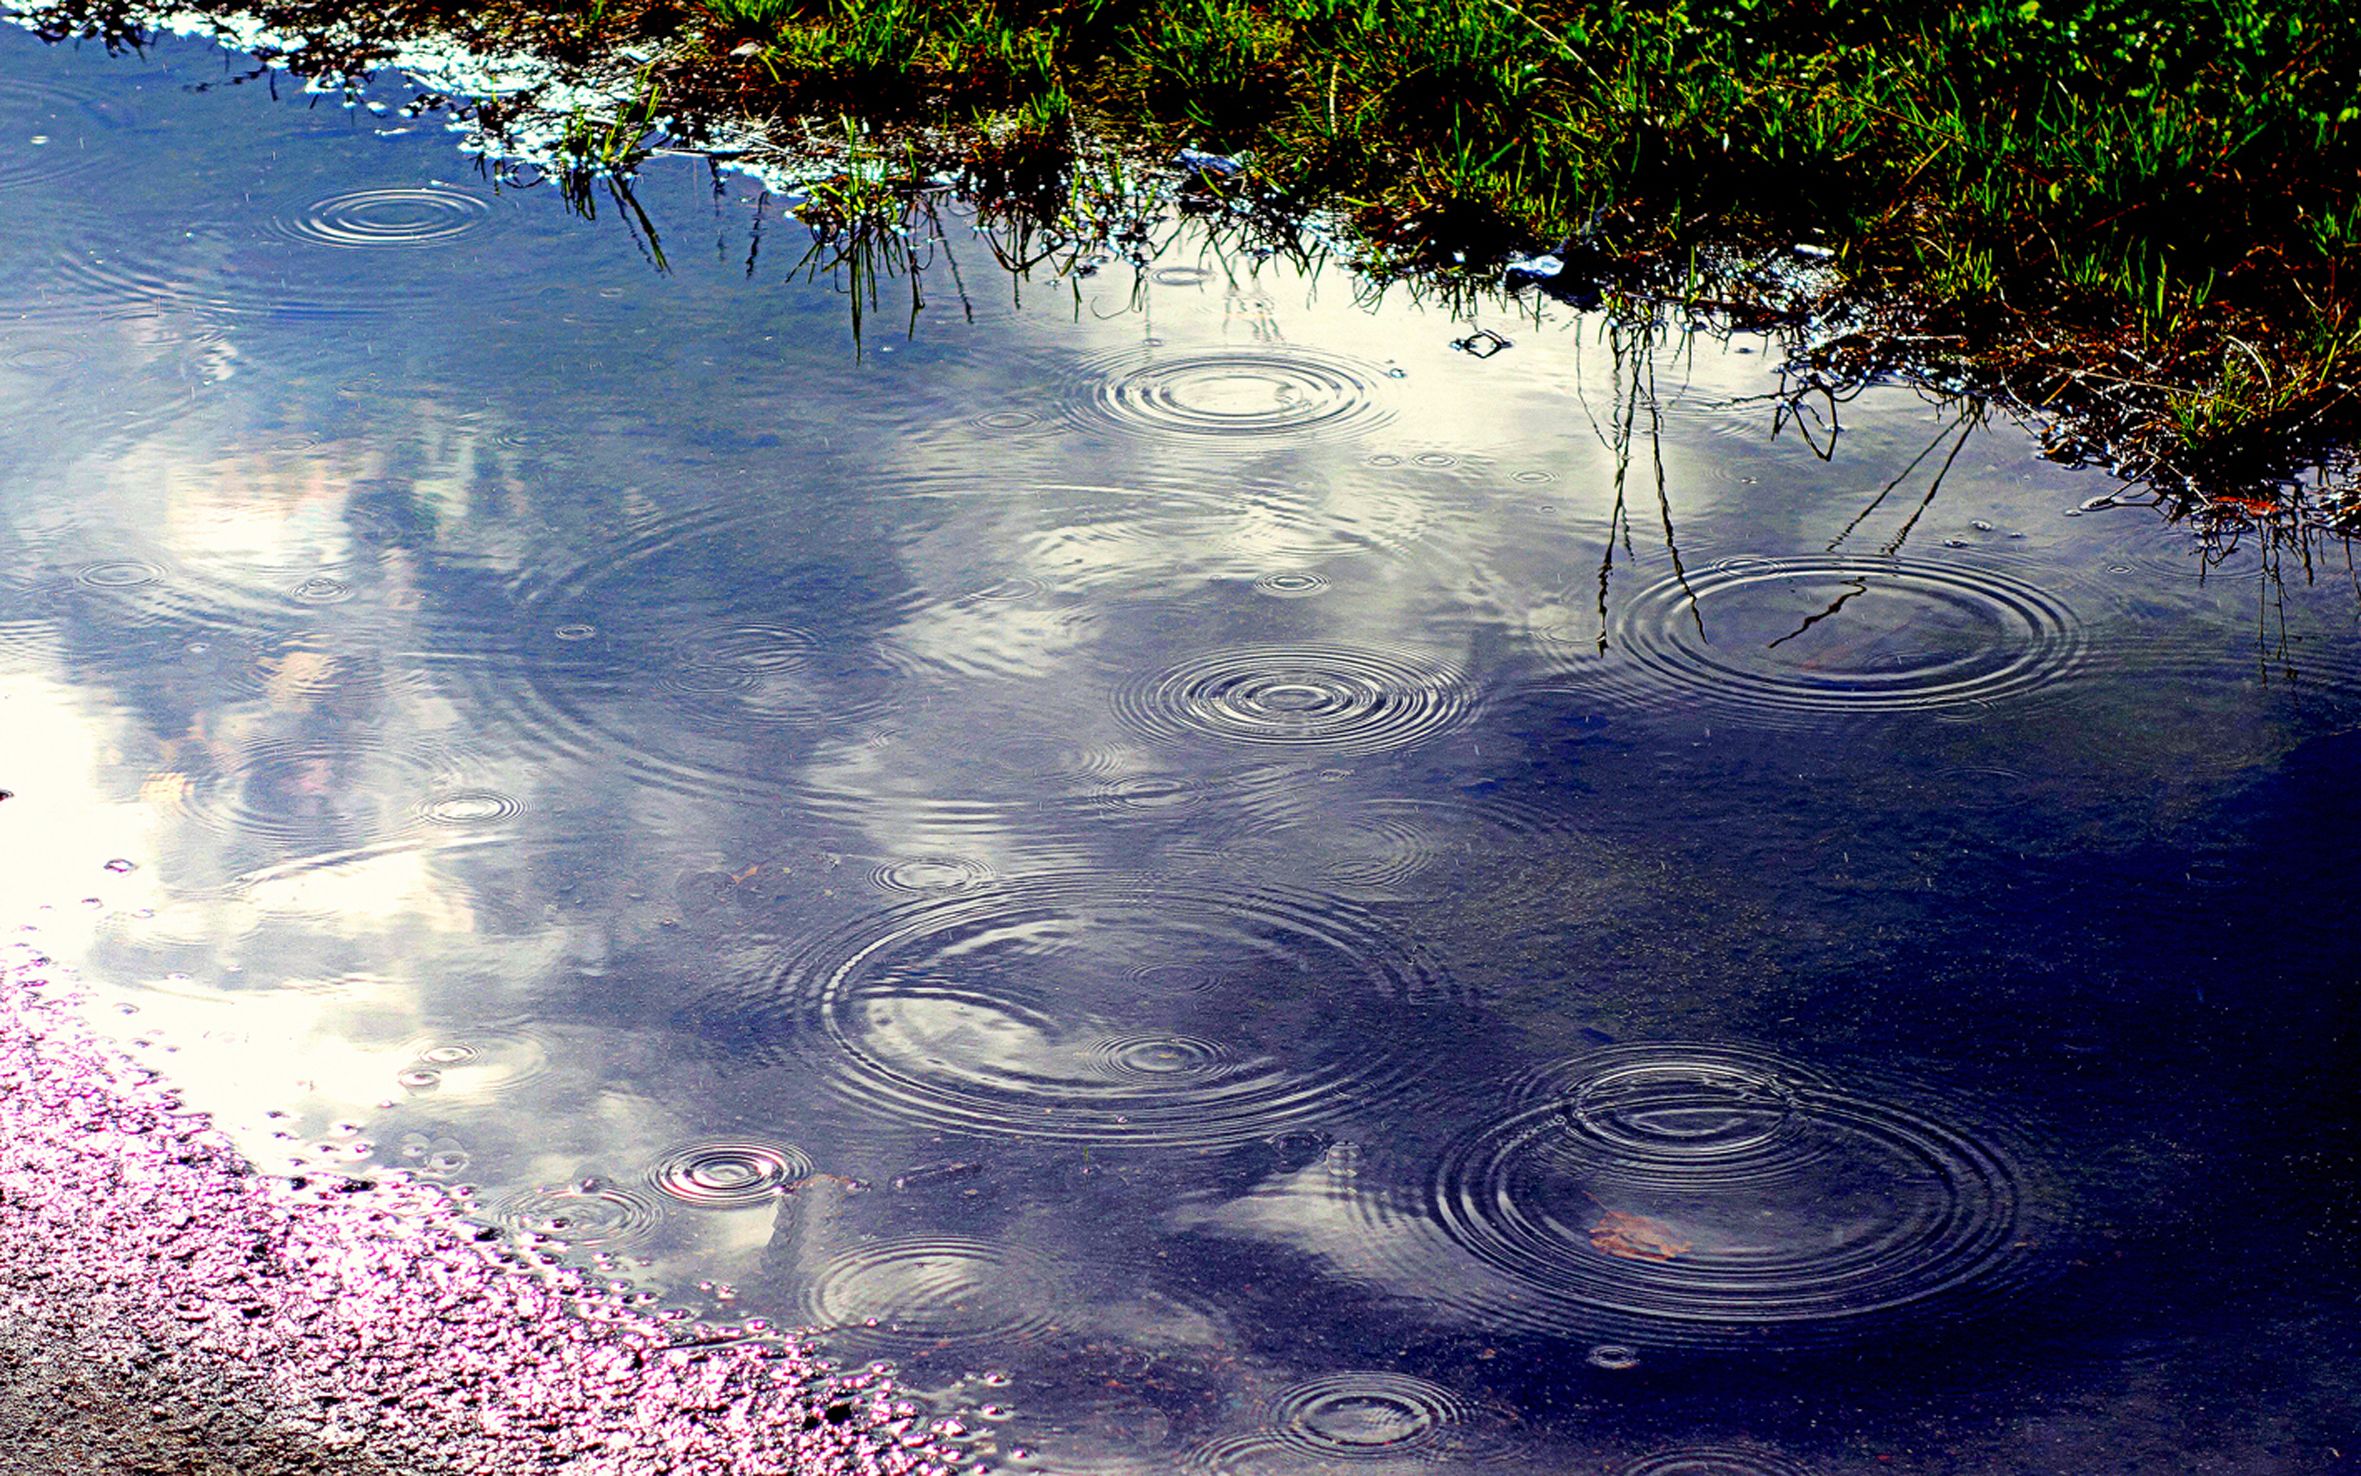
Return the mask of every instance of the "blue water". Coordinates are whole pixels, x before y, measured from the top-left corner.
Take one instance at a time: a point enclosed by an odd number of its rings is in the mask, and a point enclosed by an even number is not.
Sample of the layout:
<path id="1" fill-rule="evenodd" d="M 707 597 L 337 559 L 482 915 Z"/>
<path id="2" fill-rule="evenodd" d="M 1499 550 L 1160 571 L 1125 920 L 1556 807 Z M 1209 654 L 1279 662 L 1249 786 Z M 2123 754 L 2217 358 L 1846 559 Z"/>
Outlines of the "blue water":
<path id="1" fill-rule="evenodd" d="M 923 237 L 923 307 L 889 278 L 853 333 L 849 279 L 794 267 L 808 236 L 752 183 L 663 158 L 638 183 L 662 256 L 612 209 L 581 220 L 549 188 L 502 188 L 438 124 L 307 97 L 194 42 L 114 56 L 0 33 L 0 900 L 89 970 L 122 1033 L 225 1119 L 264 1168 L 419 1173 L 697 1319 L 805 1324 L 971 1416 L 978 1462 L 1038 1472 L 2270 1472 L 2332 1469 L 2355 1438 L 2354 848 L 2361 807 L 2361 599 L 2343 546 L 2251 538 L 2219 559 L 2100 474 L 2049 465 L 2026 429 L 1887 384 L 1780 425 L 1781 341 L 1499 301 L 1463 317 L 1329 266 L 1235 252 L 1183 221 L 1155 262 L 1011 280 L 955 205 Z M 1512 342 L 1482 360 L 1451 347 L 1478 325 Z"/>

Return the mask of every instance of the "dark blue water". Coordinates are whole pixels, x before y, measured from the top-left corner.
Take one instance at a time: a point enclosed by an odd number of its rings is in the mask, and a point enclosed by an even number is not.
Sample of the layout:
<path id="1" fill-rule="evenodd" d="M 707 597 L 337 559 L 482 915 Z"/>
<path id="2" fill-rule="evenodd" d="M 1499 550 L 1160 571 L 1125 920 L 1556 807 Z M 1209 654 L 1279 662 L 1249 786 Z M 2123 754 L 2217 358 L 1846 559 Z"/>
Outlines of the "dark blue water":
<path id="1" fill-rule="evenodd" d="M 261 1160 L 423 1174 L 697 1317 L 807 1323 L 975 1418 L 978 1462 L 1050 1473 L 2331 1471 L 2355 1441 L 2354 836 L 2361 803 L 2361 601 L 2343 547 L 2248 543 L 2215 564 L 2151 508 L 2082 509 L 2113 484 L 2040 461 L 2031 434 L 1886 386 L 1843 402 L 1836 437 L 1774 433 L 1781 343 L 1498 304 L 1476 314 L 1514 346 L 1485 360 L 1452 349 L 1470 322 L 1328 270 L 1226 253 L 1185 225 L 1155 263 L 1011 282 L 955 210 L 929 240 L 923 310 L 889 280 L 854 343 L 845 279 L 791 270 L 803 236 L 753 184 L 663 159 L 639 183 L 666 265 L 612 213 L 581 221 L 548 189 L 498 189 L 439 127 L 270 90 L 194 43 L 114 58 L 0 36 L 0 887 Z"/>

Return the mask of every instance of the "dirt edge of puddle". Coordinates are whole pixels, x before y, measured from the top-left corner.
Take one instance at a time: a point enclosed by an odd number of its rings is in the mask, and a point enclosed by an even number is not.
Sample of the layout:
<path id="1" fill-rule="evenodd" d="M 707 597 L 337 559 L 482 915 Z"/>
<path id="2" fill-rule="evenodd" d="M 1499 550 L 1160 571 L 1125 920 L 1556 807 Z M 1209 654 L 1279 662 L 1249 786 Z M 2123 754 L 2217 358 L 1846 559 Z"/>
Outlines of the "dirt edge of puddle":
<path id="1" fill-rule="evenodd" d="M 24 948 L 0 960 L 0 1472 L 180 1476 L 476 1476 L 543 1470 L 575 1476 L 941 1476 L 960 1460 L 886 1377 L 838 1370 L 795 1339 L 684 1348 L 679 1330 L 574 1273 L 520 1265 L 429 1186 L 391 1181 L 296 1179 L 260 1174 L 206 1117 L 84 1022 L 65 970 Z"/>

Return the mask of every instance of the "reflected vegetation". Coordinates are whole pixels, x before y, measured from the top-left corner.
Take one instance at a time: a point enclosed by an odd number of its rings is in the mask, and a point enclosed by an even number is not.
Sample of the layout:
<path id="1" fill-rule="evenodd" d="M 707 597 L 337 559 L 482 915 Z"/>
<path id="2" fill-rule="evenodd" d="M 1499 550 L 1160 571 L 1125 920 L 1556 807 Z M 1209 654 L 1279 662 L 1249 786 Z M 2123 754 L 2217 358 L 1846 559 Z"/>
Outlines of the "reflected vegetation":
<path id="1" fill-rule="evenodd" d="M 0 479 L 5 894 L 269 1171 L 403 1172 L 454 1187 L 487 1222 L 647 1291 L 691 1326 L 815 1323 L 844 1360 L 888 1359 L 966 1425 L 979 1463 L 1042 1472 L 1600 1471 L 1675 1476 L 2199 1465 L 2242 1472 L 2325 1451 L 2349 1404 L 2353 1160 L 2337 1089 L 2352 1069 L 2350 944 L 2254 901 L 2335 904 L 2351 888 L 2361 604 L 2342 543 L 2302 518 L 2165 516 L 1979 407 L 1825 364 L 1794 333 L 1699 324 L 1663 306 L 1385 292 L 1315 258 L 1230 250 L 1219 222 L 1165 218 L 1132 260 L 1064 255 L 933 196 L 892 253 L 778 264 L 776 201 L 699 160 L 651 161 L 618 228 L 465 163 L 415 121 L 219 88 L 220 58 L 195 46 L 81 55 L 0 34 L 0 234 L 19 270 L 0 291 L 0 397 L 19 431 Z M 80 167 L 15 166 L 37 132 Z"/>

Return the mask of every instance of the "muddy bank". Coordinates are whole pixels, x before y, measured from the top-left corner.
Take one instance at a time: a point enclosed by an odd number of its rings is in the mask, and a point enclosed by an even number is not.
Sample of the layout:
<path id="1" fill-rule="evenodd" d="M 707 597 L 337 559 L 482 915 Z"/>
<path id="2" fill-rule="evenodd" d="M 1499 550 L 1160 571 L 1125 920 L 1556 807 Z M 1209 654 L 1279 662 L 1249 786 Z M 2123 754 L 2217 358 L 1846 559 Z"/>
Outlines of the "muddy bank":
<path id="1" fill-rule="evenodd" d="M 60 971 L 22 950 L 0 972 L 0 1472 L 274 1476 L 559 1472 L 596 1476 L 785 1473 L 936 1476 L 957 1460 L 885 1378 L 838 1373 L 802 1343 L 777 1339 L 707 1347 L 615 1290 L 534 1262 L 458 1218 L 439 1192 L 394 1181 L 287 1179 L 260 1174 L 153 1072 L 130 1061 L 81 1022 Z"/>

